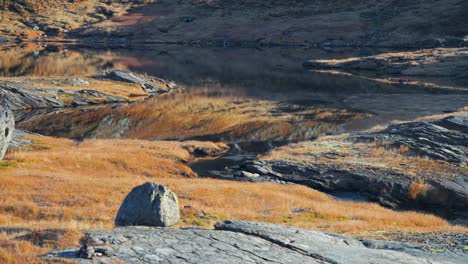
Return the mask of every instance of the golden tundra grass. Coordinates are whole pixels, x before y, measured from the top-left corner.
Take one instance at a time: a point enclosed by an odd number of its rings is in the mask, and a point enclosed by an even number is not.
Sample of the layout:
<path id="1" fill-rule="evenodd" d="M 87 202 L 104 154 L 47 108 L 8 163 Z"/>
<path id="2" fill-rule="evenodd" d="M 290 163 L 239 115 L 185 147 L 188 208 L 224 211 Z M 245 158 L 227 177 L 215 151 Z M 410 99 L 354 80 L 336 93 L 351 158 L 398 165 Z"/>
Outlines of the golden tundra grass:
<path id="1" fill-rule="evenodd" d="M 27 151 L 11 151 L 0 164 L 0 245 L 0 262 L 32 263 L 39 260 L 37 256 L 53 249 L 77 245 L 81 230 L 112 228 L 115 215 L 126 194 L 136 185 L 149 181 L 153 181 L 166 185 L 178 194 L 181 208 L 188 205 L 204 211 L 205 217 L 184 216 L 179 226 L 194 224 L 208 227 L 217 220 L 228 219 L 256 220 L 340 233 L 356 233 L 375 230 L 394 231 L 434 231 L 467 232 L 464 228 L 449 225 L 447 221 L 431 215 L 413 212 L 395 212 L 375 204 L 337 201 L 324 194 L 303 186 L 266 183 L 246 183 L 209 179 L 196 178 L 188 165 L 192 158 L 188 150 L 199 147 L 223 150 L 225 145 L 211 143 L 126 140 L 90 140 L 79 143 L 66 139 L 34 136 L 34 149 Z M 48 229 L 64 230 L 65 234 L 41 246 L 37 241 L 47 240 L 40 235 Z M 9 233 L 4 230 L 13 228 L 35 229 L 35 239 L 17 239 L 22 234 L 30 234 L 29 230 Z M 301 213 L 292 209 L 304 209 Z"/>
<path id="2" fill-rule="evenodd" d="M 234 96 L 209 97 L 205 94 L 180 94 L 174 93 L 151 98 L 137 104 L 132 104 L 119 109 L 104 107 L 96 111 L 80 111 L 61 113 L 32 120 L 21 124 L 21 128 L 32 130 L 42 128 L 38 132 L 45 134 L 49 133 L 48 129 L 53 130 L 57 127 L 63 126 L 62 122 L 69 124 L 78 124 L 73 132 L 67 132 L 67 137 L 78 137 L 94 129 L 98 138 L 110 138 L 114 136 L 110 129 L 95 129 L 102 119 L 111 117 L 114 122 L 128 118 L 133 124 L 126 133 L 124 137 L 136 139 L 168 139 L 200 137 L 210 135 L 222 135 L 227 138 L 233 138 L 251 140 L 278 140 L 305 136 L 297 133 L 295 125 L 299 124 L 314 136 L 337 131 L 340 124 L 350 120 L 364 118 L 367 114 L 342 109 L 309 107 L 294 113 L 282 112 L 277 110 L 282 107 L 281 103 L 264 100 L 255 100 Z"/>

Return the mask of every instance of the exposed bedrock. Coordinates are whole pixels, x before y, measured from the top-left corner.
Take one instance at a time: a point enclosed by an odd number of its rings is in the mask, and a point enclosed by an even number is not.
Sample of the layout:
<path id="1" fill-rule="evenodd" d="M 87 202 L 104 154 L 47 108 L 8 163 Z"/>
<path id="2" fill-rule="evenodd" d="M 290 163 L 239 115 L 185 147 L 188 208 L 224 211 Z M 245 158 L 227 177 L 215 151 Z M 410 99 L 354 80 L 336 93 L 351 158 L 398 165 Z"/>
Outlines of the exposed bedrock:
<path id="1" fill-rule="evenodd" d="M 431 253 L 424 251 L 420 246 L 397 242 L 359 240 L 343 236 L 278 225 L 255 222 L 233 221 L 227 220 L 216 224 L 215 230 L 210 230 L 195 228 L 176 229 L 170 228 L 134 227 L 123 227 L 110 230 L 88 232 L 83 240 L 83 245 L 80 251 L 74 250 L 59 251 L 49 254 L 48 258 L 71 258 L 80 263 L 231 263 L 406 263 L 462 263 L 467 258 L 465 251 L 448 251 L 437 253 Z"/>
<path id="2" fill-rule="evenodd" d="M 0 159 L 4 159 L 3 158 L 7 150 L 12 139 L 15 123 L 13 114 L 9 109 L 7 106 L 0 105 Z"/>
<path id="3" fill-rule="evenodd" d="M 235 180 L 258 182 L 267 181 L 283 183 L 291 182 L 304 185 L 327 192 L 356 192 L 361 193 L 387 207 L 395 209 L 420 209 L 450 218 L 468 219 L 468 176 L 466 169 L 468 148 L 468 115 L 459 115 L 437 120 L 405 123 L 392 125 L 382 131 L 371 133 L 364 133 L 350 136 L 337 144 L 367 144 L 372 147 L 378 144 L 390 149 L 407 149 L 406 153 L 401 155 L 401 164 L 391 166 L 402 166 L 401 168 L 389 167 L 383 167 L 371 162 L 379 162 L 368 158 L 369 153 L 361 153 L 362 149 L 358 148 L 353 149 L 358 160 L 367 166 L 352 166 L 344 161 L 344 154 L 337 152 L 333 152 L 318 155 L 329 155 L 327 162 L 319 161 L 314 153 L 306 154 L 307 162 L 291 159 L 282 159 L 278 157 L 268 160 L 247 161 L 239 165 L 232 166 L 222 171 L 211 172 L 212 176 Z M 422 156 L 427 158 L 427 162 L 433 166 L 446 166 L 450 168 L 446 173 L 424 170 L 424 174 L 412 175 L 404 165 L 412 161 L 404 159 L 411 156 Z"/>

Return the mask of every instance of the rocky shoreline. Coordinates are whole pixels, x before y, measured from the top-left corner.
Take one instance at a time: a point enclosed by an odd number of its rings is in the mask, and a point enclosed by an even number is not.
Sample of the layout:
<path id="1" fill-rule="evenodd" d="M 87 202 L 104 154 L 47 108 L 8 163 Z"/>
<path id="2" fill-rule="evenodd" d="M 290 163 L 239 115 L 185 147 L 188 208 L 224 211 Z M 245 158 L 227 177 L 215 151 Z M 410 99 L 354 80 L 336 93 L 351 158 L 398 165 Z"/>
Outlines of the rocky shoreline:
<path id="1" fill-rule="evenodd" d="M 79 89 L 55 88 L 39 88 L 29 81 L 6 80 L 0 83 L 0 96 L 5 99 L 5 103 L 12 111 L 42 109 L 48 109 L 83 106 L 131 102 L 130 97 L 146 97 L 166 93 L 176 88 L 175 84 L 155 77 L 139 75 L 138 74 L 124 71 L 111 71 L 99 76 L 93 76 L 92 80 L 108 80 L 105 85 L 110 86 L 109 91 L 116 85 L 123 83 L 125 85 L 136 85 L 141 87 L 141 93 L 134 95 L 128 92 L 126 97 L 112 95 L 99 90 L 106 86 L 100 83 L 92 85 L 86 80 L 82 78 L 75 77 L 63 80 L 62 86 L 70 85 Z M 57 81 L 50 79 L 51 86 L 57 86 Z M 88 89 L 80 89 L 82 87 L 86 87 Z"/>
<path id="2" fill-rule="evenodd" d="M 344 60 L 310 60 L 303 63 L 304 67 L 312 69 L 339 69 L 353 71 L 371 71 L 383 74 L 406 76 L 445 76 L 462 78 L 467 77 L 467 73 L 463 70 L 467 67 L 466 63 L 468 56 L 468 48 L 440 48 L 438 49 L 425 49 L 407 52 L 393 52 L 385 53 L 373 56 L 343 59 Z"/>

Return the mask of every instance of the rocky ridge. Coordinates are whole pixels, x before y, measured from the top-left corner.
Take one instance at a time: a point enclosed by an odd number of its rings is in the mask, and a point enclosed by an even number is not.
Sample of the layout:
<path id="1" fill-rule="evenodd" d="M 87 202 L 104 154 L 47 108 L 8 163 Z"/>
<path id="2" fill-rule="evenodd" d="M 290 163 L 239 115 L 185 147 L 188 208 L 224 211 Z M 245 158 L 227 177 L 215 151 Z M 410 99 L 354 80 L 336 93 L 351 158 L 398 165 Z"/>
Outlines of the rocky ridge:
<path id="1" fill-rule="evenodd" d="M 120 261 L 127 263 L 278 263 L 453 263 L 463 263 L 467 256 L 465 251 L 450 251 L 435 253 L 431 253 L 416 245 L 396 242 L 376 241 L 362 241 L 343 236 L 330 234 L 284 226 L 256 222 L 228 221 L 218 222 L 213 230 L 194 228 L 175 229 L 171 228 L 131 227 L 124 227 L 101 231 L 91 231 L 86 234 L 81 251 L 73 250 L 56 251 L 48 255 L 48 259 L 69 258 L 80 263 L 114 263 Z"/>

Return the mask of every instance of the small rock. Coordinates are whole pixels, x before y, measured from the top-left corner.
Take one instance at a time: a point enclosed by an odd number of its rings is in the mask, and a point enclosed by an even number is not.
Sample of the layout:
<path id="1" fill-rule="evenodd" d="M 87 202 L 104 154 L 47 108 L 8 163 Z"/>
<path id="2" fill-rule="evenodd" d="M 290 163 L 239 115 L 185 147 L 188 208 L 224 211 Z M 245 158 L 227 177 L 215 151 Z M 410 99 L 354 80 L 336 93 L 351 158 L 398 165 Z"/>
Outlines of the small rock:
<path id="1" fill-rule="evenodd" d="M 0 43 L 9 42 L 9 38 L 5 36 L 0 36 Z"/>
<path id="2" fill-rule="evenodd" d="M 70 81 L 72 86 L 76 87 L 79 86 L 87 85 L 91 84 L 87 81 L 80 78 L 72 78 Z"/>
<path id="3" fill-rule="evenodd" d="M 115 70 L 110 72 L 106 75 L 108 78 L 113 80 L 126 82 L 138 84 L 144 84 L 147 82 L 142 78 L 141 78 L 130 72 L 122 71 Z"/>
<path id="4" fill-rule="evenodd" d="M 78 256 L 81 258 L 88 259 L 92 259 L 95 253 L 95 248 L 86 244 L 82 246 L 78 252 Z"/>
<path id="5" fill-rule="evenodd" d="M 206 215 L 203 211 L 195 208 L 191 206 L 184 206 L 183 210 L 182 208 L 181 211 L 181 215 L 183 216 L 187 216 L 202 217 Z"/>
<path id="6" fill-rule="evenodd" d="M 180 215 L 178 205 L 178 200 L 176 194 L 164 186 L 154 183 L 149 182 L 142 185 L 135 187 L 126 197 L 118 212 L 115 222 L 116 226 L 133 226 L 137 225 L 150 226 L 160 226 L 165 227 L 170 226 L 178 222 L 180 218 Z"/>

